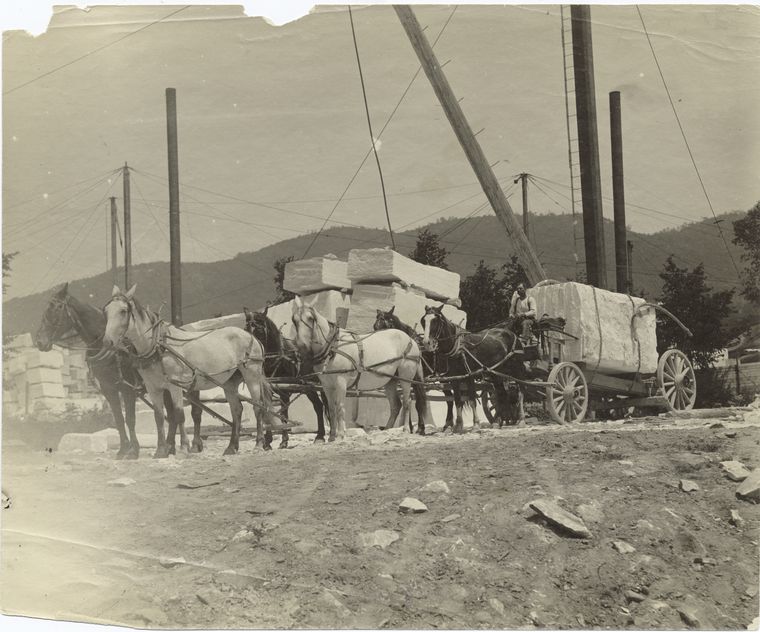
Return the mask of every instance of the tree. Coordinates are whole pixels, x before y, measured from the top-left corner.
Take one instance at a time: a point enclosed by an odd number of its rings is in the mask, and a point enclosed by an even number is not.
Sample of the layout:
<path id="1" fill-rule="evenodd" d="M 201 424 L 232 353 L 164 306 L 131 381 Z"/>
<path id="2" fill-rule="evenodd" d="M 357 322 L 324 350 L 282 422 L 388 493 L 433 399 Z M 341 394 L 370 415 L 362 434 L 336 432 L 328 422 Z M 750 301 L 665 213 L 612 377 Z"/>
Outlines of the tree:
<path id="1" fill-rule="evenodd" d="M 427 229 L 418 232 L 415 248 L 407 255 L 413 260 L 428 265 L 435 266 L 447 270 L 449 269 L 446 260 L 448 253 L 440 244 L 438 235 Z"/>
<path id="2" fill-rule="evenodd" d="M 275 271 L 275 275 L 273 278 L 276 292 L 277 294 L 273 304 L 278 304 L 289 301 L 295 297 L 295 294 L 284 289 L 283 284 L 284 284 L 285 268 L 286 264 L 294 260 L 294 256 L 290 255 L 291 256 L 280 257 L 272 264 Z"/>
<path id="3" fill-rule="evenodd" d="M 659 353 L 676 345 L 687 354 L 697 369 L 709 368 L 732 335 L 724 328 L 723 321 L 734 311 L 732 306 L 733 290 L 721 291 L 713 291 L 707 284 L 703 264 L 700 264 L 690 271 L 686 268 L 679 268 L 670 255 L 660 276 L 663 280 L 662 294 L 659 298 L 660 303 L 682 321 L 691 331 L 693 336 L 689 339 L 674 322 L 665 316 L 658 316 L 657 333 Z"/>
<path id="4" fill-rule="evenodd" d="M 13 259 L 19 252 L 13 252 L 11 253 L 4 253 L 2 260 L 2 275 L 3 285 L 2 292 L 4 295 L 8 285 L 6 281 L 10 274 L 11 270 L 11 264 Z"/>
<path id="5" fill-rule="evenodd" d="M 508 292 L 508 297 L 511 299 L 512 294 L 520 283 L 524 283 L 528 288 L 530 284 L 527 274 L 522 265 L 518 261 L 518 257 L 513 254 L 507 263 L 503 264 L 501 269 L 503 275 L 501 283 L 505 291 Z"/>
<path id="6" fill-rule="evenodd" d="M 733 243 L 741 246 L 747 251 L 741 255 L 742 260 L 746 262 L 747 266 L 742 275 L 743 286 L 740 293 L 753 304 L 760 305 L 760 201 L 748 213 L 745 218 L 733 222 L 734 234 Z"/>
<path id="7" fill-rule="evenodd" d="M 508 315 L 509 303 L 511 296 L 506 289 L 503 278 L 499 278 L 497 269 L 488 265 L 481 259 L 473 273 L 462 281 L 460 289 L 460 296 L 462 303 L 462 309 L 468 313 L 468 330 L 477 331 L 497 322 L 505 320 Z"/>

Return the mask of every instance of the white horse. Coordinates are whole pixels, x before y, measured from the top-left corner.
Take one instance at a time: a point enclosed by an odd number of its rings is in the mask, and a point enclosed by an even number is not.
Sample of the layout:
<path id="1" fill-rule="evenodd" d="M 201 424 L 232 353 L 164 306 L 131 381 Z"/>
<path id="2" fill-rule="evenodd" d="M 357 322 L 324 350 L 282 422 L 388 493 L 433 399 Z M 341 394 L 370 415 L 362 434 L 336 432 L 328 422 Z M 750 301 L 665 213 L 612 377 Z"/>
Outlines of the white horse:
<path id="1" fill-rule="evenodd" d="M 239 448 L 242 407 L 238 390 L 240 382 L 244 380 L 249 390 L 257 422 L 256 446 L 261 445 L 263 440 L 262 418 L 268 424 L 271 420 L 271 389 L 263 373 L 264 352 L 260 343 L 249 332 L 233 327 L 225 327 L 210 331 L 188 332 L 170 325 L 142 307 L 134 297 L 136 284 L 124 294 L 114 285 L 111 299 L 104 309 L 107 320 L 103 345 L 106 354 L 122 347 L 123 340 L 128 340 L 134 348 L 133 355 L 153 405 L 158 438 L 155 458 L 166 457 L 174 446 L 174 433 L 177 425 L 184 425 L 183 390 L 194 391 L 213 389 L 221 384 L 229 404 L 233 422 L 230 443 L 223 454 L 236 454 Z M 165 391 L 169 394 L 173 413 L 168 438 L 164 436 L 164 414 L 161 405 Z"/>
<path id="2" fill-rule="evenodd" d="M 411 433 L 411 390 L 414 388 L 418 415 L 418 433 L 424 434 L 424 416 L 426 402 L 420 351 L 416 342 L 405 333 L 395 329 L 380 330 L 369 334 L 358 335 L 341 329 L 320 314 L 312 307 L 304 305 L 299 297 L 295 297 L 292 309 L 292 319 L 296 332 L 296 344 L 302 352 L 312 359 L 314 370 L 318 375 L 331 411 L 329 442 L 345 436 L 345 399 L 347 390 L 369 391 L 383 388 L 390 404 L 390 416 L 385 428 L 393 427 L 401 410 L 401 424 L 404 428 L 408 419 Z M 401 399 L 396 389 L 399 384 L 401 389 Z"/>

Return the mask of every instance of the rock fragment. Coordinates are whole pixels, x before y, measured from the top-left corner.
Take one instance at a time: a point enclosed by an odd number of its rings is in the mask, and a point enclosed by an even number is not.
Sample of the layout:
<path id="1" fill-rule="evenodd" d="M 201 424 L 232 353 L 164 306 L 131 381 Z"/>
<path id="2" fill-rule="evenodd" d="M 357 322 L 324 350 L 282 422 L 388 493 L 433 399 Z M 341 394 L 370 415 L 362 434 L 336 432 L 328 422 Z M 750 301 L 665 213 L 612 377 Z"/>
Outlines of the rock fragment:
<path id="1" fill-rule="evenodd" d="M 636 551 L 635 547 L 628 543 L 620 540 L 615 540 L 617 541 L 613 541 L 612 546 L 614 549 L 623 554 L 627 554 L 632 553 Z"/>
<path id="2" fill-rule="evenodd" d="M 729 461 L 724 461 L 720 463 L 721 467 L 728 478 L 733 481 L 740 482 L 744 481 L 751 473 L 741 462 L 734 460 Z"/>
<path id="3" fill-rule="evenodd" d="M 426 505 L 417 499 L 409 497 L 403 499 L 399 505 L 399 511 L 402 513 L 422 513 L 427 511 L 428 509 Z"/>
<path id="4" fill-rule="evenodd" d="M 731 509 L 729 522 L 736 527 L 740 527 L 744 525 L 744 520 L 741 516 L 738 511 Z"/>
<path id="5" fill-rule="evenodd" d="M 681 490 L 687 493 L 697 491 L 700 489 L 697 483 L 691 480 L 687 479 L 680 479 L 679 486 Z"/>
<path id="6" fill-rule="evenodd" d="M 639 603 L 644 601 L 647 597 L 641 593 L 631 590 L 625 591 L 625 596 L 628 602 L 632 602 Z"/>
<path id="7" fill-rule="evenodd" d="M 447 494 L 451 492 L 448 485 L 444 480 L 436 480 L 430 482 L 421 488 L 421 492 L 443 493 Z"/>
<path id="8" fill-rule="evenodd" d="M 452 522 L 452 521 L 456 520 L 461 517 L 460 514 L 452 514 L 448 515 L 441 519 L 441 522 L 446 523 Z"/>
<path id="9" fill-rule="evenodd" d="M 556 505 L 558 504 L 542 499 L 537 499 L 529 503 L 530 507 L 551 523 L 566 531 L 574 537 L 587 539 L 592 537 L 592 534 L 580 518 Z"/>
<path id="10" fill-rule="evenodd" d="M 751 501 L 755 503 L 760 502 L 760 468 L 756 468 L 741 484 L 736 491 L 736 496 L 743 500 Z"/>
<path id="11" fill-rule="evenodd" d="M 126 487 L 135 484 L 136 482 L 133 478 L 123 477 L 109 481 L 106 485 L 116 487 Z"/>
<path id="12" fill-rule="evenodd" d="M 400 536 L 396 531 L 384 529 L 379 529 L 372 532 L 359 534 L 359 538 L 363 547 L 378 547 L 384 549 L 394 542 L 399 540 Z"/>
<path id="13" fill-rule="evenodd" d="M 505 607 L 503 603 L 499 599 L 495 598 L 490 598 L 488 601 L 489 606 L 498 614 L 503 617 L 505 613 Z"/>

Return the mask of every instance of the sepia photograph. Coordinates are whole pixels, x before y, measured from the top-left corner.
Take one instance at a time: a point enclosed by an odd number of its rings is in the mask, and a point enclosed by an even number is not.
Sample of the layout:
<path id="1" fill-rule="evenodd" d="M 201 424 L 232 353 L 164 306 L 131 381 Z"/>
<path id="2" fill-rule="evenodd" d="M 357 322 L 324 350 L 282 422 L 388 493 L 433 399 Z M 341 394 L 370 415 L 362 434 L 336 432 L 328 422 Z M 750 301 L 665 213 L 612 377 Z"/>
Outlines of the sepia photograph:
<path id="1" fill-rule="evenodd" d="M 0 624 L 5 629 L 139 629 L 760 630 L 760 6 L 723 4 L 422 4 L 310 5 L 305 2 L 53 5 L 11 0 L 2 11 L 2 411 L 0 449 Z"/>

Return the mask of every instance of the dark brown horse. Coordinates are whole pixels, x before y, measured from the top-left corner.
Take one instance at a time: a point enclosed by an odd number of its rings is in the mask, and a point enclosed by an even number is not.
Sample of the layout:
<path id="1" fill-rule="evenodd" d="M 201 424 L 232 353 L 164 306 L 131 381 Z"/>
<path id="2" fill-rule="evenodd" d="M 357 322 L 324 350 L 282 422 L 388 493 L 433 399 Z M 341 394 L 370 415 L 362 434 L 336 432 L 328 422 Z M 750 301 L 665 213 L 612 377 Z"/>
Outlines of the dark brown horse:
<path id="1" fill-rule="evenodd" d="M 471 333 L 449 321 L 442 313 L 442 307 L 428 307 L 420 322 L 423 329 L 423 346 L 425 350 L 448 359 L 447 376 L 466 376 L 474 374 L 482 375 L 483 379 L 491 383 L 495 393 L 497 415 L 502 419 L 508 410 L 514 406 L 513 397 L 506 387 L 504 375 L 525 381 L 528 377 L 523 361 L 522 346 L 516 334 L 505 327 L 493 327 L 477 333 Z M 519 414 L 518 423 L 522 423 L 524 416 L 522 390 L 517 382 Z M 461 416 L 461 406 L 457 401 L 457 416 L 455 432 L 463 432 L 463 422 Z"/>
<path id="2" fill-rule="evenodd" d="M 425 351 L 422 345 L 422 336 L 411 327 L 403 322 L 394 313 L 395 305 L 389 311 L 377 310 L 376 320 L 373 326 L 374 330 L 389 329 L 399 329 L 419 342 L 423 354 L 422 359 L 423 372 L 426 378 L 432 375 L 448 373 L 448 362 L 440 362 L 436 354 Z M 453 408 L 456 400 L 458 409 L 463 405 L 463 396 L 472 407 L 474 423 L 479 424 L 477 409 L 476 394 L 473 380 L 464 380 L 453 383 L 454 389 L 442 389 L 446 397 L 447 413 L 443 431 L 454 428 Z"/>
<path id="3" fill-rule="evenodd" d="M 257 338 L 262 345 L 265 353 L 264 370 L 266 378 L 289 378 L 294 382 L 303 381 L 301 376 L 308 376 L 314 372 L 312 365 L 305 359 L 301 357 L 294 343 L 283 337 L 274 322 L 266 316 L 266 312 L 253 312 L 244 307 L 246 322 L 246 330 Z M 328 404 L 324 395 L 308 388 L 319 383 L 317 378 L 312 378 L 306 386 L 305 393 L 312 404 L 317 417 L 318 428 L 315 442 L 323 443 L 325 439 L 324 415 L 329 413 Z M 287 418 L 292 393 L 279 387 L 274 383 L 272 387 L 282 401 L 281 414 Z M 288 431 L 283 429 L 280 448 L 286 448 L 288 444 Z M 265 448 L 271 446 L 272 431 L 268 429 L 265 433 Z"/>
<path id="4" fill-rule="evenodd" d="M 120 438 L 120 447 L 117 453 L 117 459 L 138 459 L 140 447 L 135 429 L 135 401 L 142 389 L 142 380 L 128 355 L 122 354 L 99 360 L 94 357 L 101 351 L 106 320 L 102 310 L 81 302 L 68 292 L 68 283 L 64 283 L 51 297 L 42 316 L 41 323 L 35 336 L 35 344 L 40 351 L 50 351 L 54 343 L 65 347 L 68 341 L 80 339 L 86 350 L 86 358 L 91 375 L 96 379 L 101 392 L 110 406 Z M 187 445 L 184 429 L 180 428 L 183 445 Z"/>

